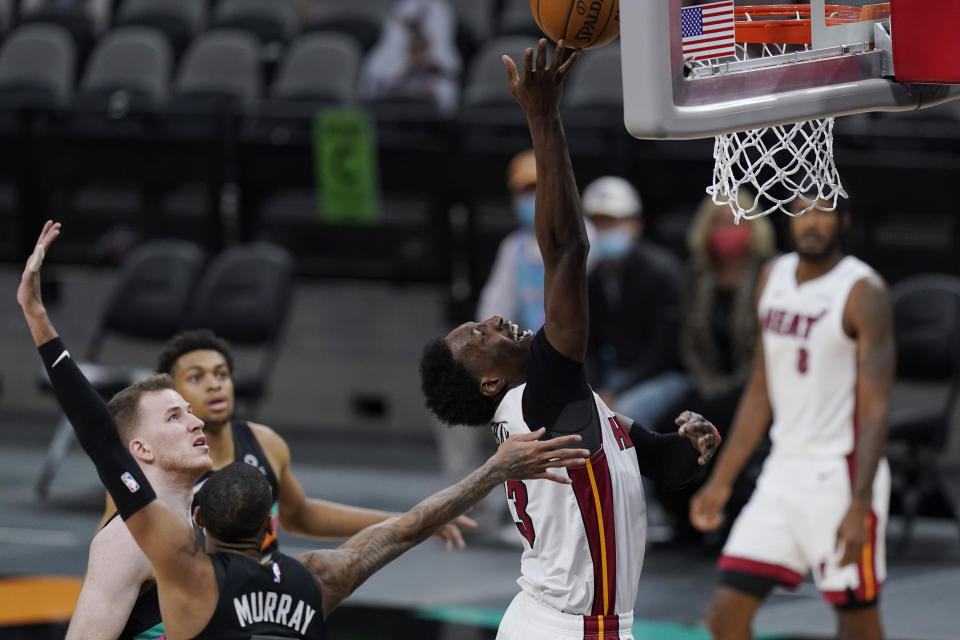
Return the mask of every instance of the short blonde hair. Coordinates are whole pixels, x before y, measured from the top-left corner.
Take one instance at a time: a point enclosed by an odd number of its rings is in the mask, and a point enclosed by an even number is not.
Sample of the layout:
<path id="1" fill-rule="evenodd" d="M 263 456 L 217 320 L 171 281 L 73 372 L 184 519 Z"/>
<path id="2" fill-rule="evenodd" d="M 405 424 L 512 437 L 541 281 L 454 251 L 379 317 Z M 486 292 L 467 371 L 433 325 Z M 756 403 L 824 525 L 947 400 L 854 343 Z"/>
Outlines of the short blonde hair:
<path id="1" fill-rule="evenodd" d="M 172 376 L 165 374 L 156 374 L 144 380 L 125 388 L 112 397 L 107 406 L 113 418 L 123 443 L 127 445 L 135 438 L 140 422 L 140 401 L 144 394 L 175 389 Z"/>
<path id="2" fill-rule="evenodd" d="M 713 202 L 712 197 L 708 195 L 700 203 L 695 213 L 687 234 L 687 245 L 694 262 L 700 267 L 705 268 L 711 266 L 711 255 L 707 245 L 707 239 L 713 214 L 718 205 Z M 743 221 L 739 224 L 749 224 L 751 229 L 751 236 L 748 251 L 752 258 L 759 261 L 763 261 L 772 256 L 775 250 L 775 232 L 772 224 L 765 216 L 749 221 Z M 746 210 L 753 206 L 754 194 L 746 189 L 739 189 L 737 196 L 738 204 Z"/>

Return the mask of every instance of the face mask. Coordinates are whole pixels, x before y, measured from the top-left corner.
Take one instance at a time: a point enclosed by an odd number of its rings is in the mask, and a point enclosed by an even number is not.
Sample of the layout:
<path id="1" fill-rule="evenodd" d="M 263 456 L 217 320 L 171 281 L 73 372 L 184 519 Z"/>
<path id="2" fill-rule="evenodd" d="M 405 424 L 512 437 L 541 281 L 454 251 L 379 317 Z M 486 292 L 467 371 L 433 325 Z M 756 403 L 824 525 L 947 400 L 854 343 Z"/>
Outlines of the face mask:
<path id="1" fill-rule="evenodd" d="M 535 195 L 522 196 L 514 200 L 514 209 L 515 215 L 518 221 L 522 226 L 531 227 L 534 225 L 535 213 Z"/>
<path id="2" fill-rule="evenodd" d="M 748 226 L 743 225 L 730 226 L 712 230 L 709 234 L 708 239 L 708 246 L 715 257 L 722 258 L 729 258 L 736 257 L 742 254 L 749 245 L 751 238 L 751 232 Z"/>
<path id="3" fill-rule="evenodd" d="M 598 232 L 591 244 L 591 250 L 596 254 L 599 259 L 613 259 L 621 257 L 628 253 L 633 243 L 633 239 L 630 233 L 624 230 L 609 230 L 611 231 Z"/>

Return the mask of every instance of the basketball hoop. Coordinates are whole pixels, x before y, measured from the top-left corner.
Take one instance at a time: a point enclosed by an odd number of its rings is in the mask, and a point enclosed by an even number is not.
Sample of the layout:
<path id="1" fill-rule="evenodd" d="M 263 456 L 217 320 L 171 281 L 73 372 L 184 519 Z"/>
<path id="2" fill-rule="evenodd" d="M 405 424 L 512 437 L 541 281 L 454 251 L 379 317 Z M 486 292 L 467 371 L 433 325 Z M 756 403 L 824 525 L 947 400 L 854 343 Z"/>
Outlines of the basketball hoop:
<path id="1" fill-rule="evenodd" d="M 847 198 L 834 162 L 833 149 L 833 118 L 824 118 L 722 134 L 715 137 L 713 182 L 706 190 L 716 204 L 729 206 L 737 222 L 765 216 L 779 210 L 790 215 L 800 215 L 814 208 L 834 211 L 839 197 Z M 783 64 L 795 62 L 812 48 L 810 5 L 766 5 L 735 8 L 735 55 L 731 57 L 686 62 L 691 73 L 722 73 L 734 63 L 776 64 L 787 54 L 792 54 Z M 884 10 L 889 14 L 889 5 L 874 5 L 862 8 L 839 5 L 826 5 L 826 24 L 835 25 L 857 22 L 865 18 L 880 19 Z M 740 205 L 738 191 L 749 186 L 755 194 L 751 206 L 745 208 Z"/>

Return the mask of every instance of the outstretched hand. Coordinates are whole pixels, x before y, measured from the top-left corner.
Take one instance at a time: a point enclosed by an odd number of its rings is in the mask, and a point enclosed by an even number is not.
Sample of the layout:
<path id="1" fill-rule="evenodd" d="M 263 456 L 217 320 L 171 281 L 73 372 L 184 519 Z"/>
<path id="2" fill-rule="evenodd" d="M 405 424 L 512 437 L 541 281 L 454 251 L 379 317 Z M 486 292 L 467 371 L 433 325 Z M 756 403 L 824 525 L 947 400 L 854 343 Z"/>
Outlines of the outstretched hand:
<path id="1" fill-rule="evenodd" d="M 558 108 L 564 79 L 579 55 L 579 51 L 575 51 L 564 61 L 565 40 L 558 41 L 552 59 L 548 65 L 546 59 L 547 38 L 543 38 L 538 41 L 536 49 L 536 63 L 534 67 L 534 50 L 528 47 L 524 52 L 522 58 L 522 74 L 518 70 L 517 65 L 509 55 L 502 56 L 508 75 L 508 89 L 529 116 L 548 114 L 553 112 Z"/>
<path id="2" fill-rule="evenodd" d="M 47 251 L 60 232 L 61 224 L 48 220 L 45 224 L 36 244 L 34 251 L 28 259 L 21 277 L 21 281 L 17 291 L 17 300 L 26 316 L 44 312 L 40 289 L 40 270 Z"/>
<path id="3" fill-rule="evenodd" d="M 569 478 L 548 472 L 547 469 L 582 466 L 590 454 L 588 450 L 582 449 L 565 448 L 581 440 L 580 435 L 572 435 L 555 438 L 546 441 L 538 440 L 546 433 L 544 427 L 527 434 L 512 435 L 501 444 L 497 452 L 488 460 L 502 480 L 545 479 L 564 484 L 570 484 Z"/>
<path id="4" fill-rule="evenodd" d="M 462 515 L 443 526 L 434 533 L 434 537 L 442 541 L 448 551 L 453 550 L 454 547 L 461 549 L 467 547 L 459 527 L 470 529 L 476 529 L 477 525 L 476 521 L 464 515 Z"/>
<path id="5" fill-rule="evenodd" d="M 700 465 L 705 465 L 715 454 L 721 442 L 720 436 L 714 425 L 701 415 L 690 411 L 685 411 L 674 420 L 679 427 L 678 432 L 680 436 L 687 437 L 700 454 L 698 461 Z"/>

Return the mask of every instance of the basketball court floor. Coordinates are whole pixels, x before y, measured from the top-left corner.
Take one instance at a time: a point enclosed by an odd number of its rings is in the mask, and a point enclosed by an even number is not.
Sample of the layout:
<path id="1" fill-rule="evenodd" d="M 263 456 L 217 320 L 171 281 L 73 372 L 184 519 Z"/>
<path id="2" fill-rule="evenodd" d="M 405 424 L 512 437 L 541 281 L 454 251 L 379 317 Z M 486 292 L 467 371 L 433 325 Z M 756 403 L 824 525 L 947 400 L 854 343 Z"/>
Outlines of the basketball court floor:
<path id="1" fill-rule="evenodd" d="M 378 285 L 299 285 L 283 351 L 273 381 L 273 397 L 260 409 L 259 419 L 278 428 L 287 438 L 294 453 L 294 469 L 309 495 L 378 508 L 403 510 L 445 484 L 431 434 L 420 411 L 414 358 L 426 338 L 442 330 L 440 294 L 423 288 L 394 289 Z M 13 298 L 18 271 L 0 268 L 0 290 L 10 294 L 0 308 L 0 371 L 4 384 L 0 403 L 0 637 L 5 640 L 62 638 L 86 562 L 86 550 L 101 512 L 103 494 L 91 464 L 75 449 L 59 469 L 47 503 L 37 503 L 32 487 L 57 416 L 52 400 L 35 392 L 33 378 L 40 368 Z M 519 551 L 500 546 L 476 545 L 450 553 L 431 539 L 373 576 L 330 619 L 333 640 L 493 639 L 498 619 L 517 590 Z M 883 620 L 891 640 L 957 640 L 960 636 L 957 595 L 960 591 L 960 530 L 949 520 L 923 520 L 907 555 L 889 558 L 889 575 L 882 602 Z M 637 640 L 706 640 L 702 619 L 716 580 L 713 551 L 648 547 L 635 610 Z M 775 592 L 756 622 L 761 638 L 830 638 L 833 630 L 832 613 L 808 581 L 795 592 Z M 96 309 L 107 292 L 108 276 L 100 271 L 61 270 L 65 286 L 60 304 L 51 306 L 52 315 L 70 345 L 80 351 L 96 321 Z M 281 535 L 281 547 L 291 555 L 314 546 L 312 542 Z M 358 410 L 372 395 L 379 394 L 385 413 Z M 894 518 L 889 531 L 895 539 L 901 522 Z M 122 346 L 120 356 L 133 353 Z"/>

